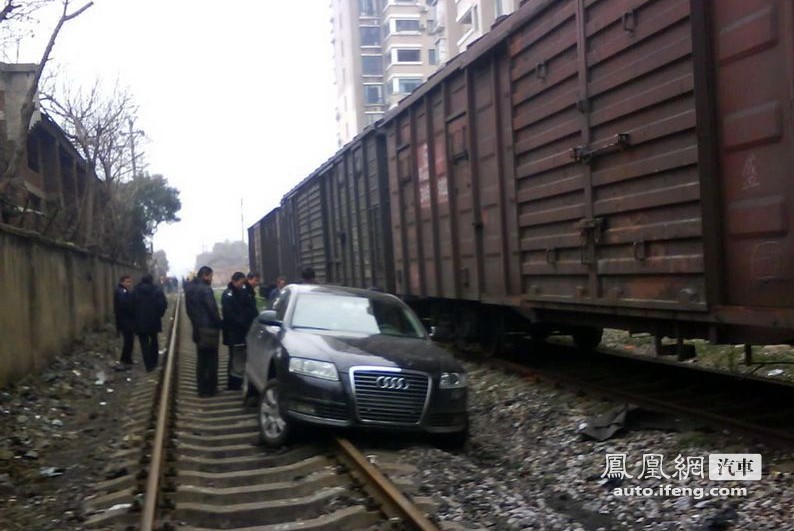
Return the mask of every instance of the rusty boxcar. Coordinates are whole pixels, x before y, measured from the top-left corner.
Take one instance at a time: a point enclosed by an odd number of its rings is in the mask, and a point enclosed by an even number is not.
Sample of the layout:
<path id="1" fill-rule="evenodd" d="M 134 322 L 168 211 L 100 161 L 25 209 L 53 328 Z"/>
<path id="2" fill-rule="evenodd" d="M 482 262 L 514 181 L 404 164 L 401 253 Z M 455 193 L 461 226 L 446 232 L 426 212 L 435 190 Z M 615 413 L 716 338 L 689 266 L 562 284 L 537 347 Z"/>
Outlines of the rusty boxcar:
<path id="1" fill-rule="evenodd" d="M 559 329 L 571 333 L 583 344 L 597 343 L 602 325 L 670 335 L 707 337 L 715 341 L 770 342 L 794 340 L 792 219 L 789 205 L 794 189 L 785 180 L 792 167 L 792 100 L 794 96 L 794 6 L 785 0 L 541 0 L 528 2 L 401 103 L 381 124 L 387 139 L 397 293 L 424 304 L 437 323 L 452 333 L 485 336 L 518 326 L 540 337 Z M 483 311 L 493 314 L 483 328 Z"/>
<path id="2" fill-rule="evenodd" d="M 343 149 L 283 199 L 281 213 L 294 227 L 296 264 L 315 266 L 322 281 L 356 285 L 380 284 L 409 300 L 448 337 L 482 340 L 496 346 L 514 331 L 541 337 L 557 332 L 571 333 L 582 346 L 597 343 L 605 326 L 679 337 L 705 337 L 717 342 L 794 342 L 794 244 L 791 187 L 786 181 L 794 156 L 794 3 L 787 0 L 530 0 L 444 67 L 376 124 Z"/>
<path id="3" fill-rule="evenodd" d="M 306 267 L 313 267 L 318 282 L 394 291 L 393 264 L 384 139 L 374 128 L 370 128 L 344 147 L 319 168 L 283 197 L 279 211 L 280 240 L 269 243 L 281 249 L 281 261 L 272 266 L 291 280 L 296 280 L 300 270 Z M 266 261 L 268 253 L 263 252 Z"/>
<path id="4" fill-rule="evenodd" d="M 287 242 L 285 238 L 282 238 L 280 208 L 275 208 L 248 229 L 250 270 L 260 273 L 262 282 L 266 285 L 274 284 L 283 269 L 282 258 L 283 254 L 282 249 Z"/>

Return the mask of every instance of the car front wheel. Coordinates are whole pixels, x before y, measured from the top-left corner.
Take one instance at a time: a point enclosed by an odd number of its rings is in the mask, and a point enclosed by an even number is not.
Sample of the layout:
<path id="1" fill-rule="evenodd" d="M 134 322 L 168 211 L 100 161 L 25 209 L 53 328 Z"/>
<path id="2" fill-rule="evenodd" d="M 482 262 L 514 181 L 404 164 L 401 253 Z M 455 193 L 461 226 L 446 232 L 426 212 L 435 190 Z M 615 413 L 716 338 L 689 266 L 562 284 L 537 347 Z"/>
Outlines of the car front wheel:
<path id="1" fill-rule="evenodd" d="M 269 447 L 278 447 L 287 443 L 291 437 L 292 429 L 289 423 L 282 417 L 279 406 L 279 382 L 275 379 L 271 379 L 267 383 L 260 397 L 258 417 L 260 432 L 260 439 L 263 444 Z"/>

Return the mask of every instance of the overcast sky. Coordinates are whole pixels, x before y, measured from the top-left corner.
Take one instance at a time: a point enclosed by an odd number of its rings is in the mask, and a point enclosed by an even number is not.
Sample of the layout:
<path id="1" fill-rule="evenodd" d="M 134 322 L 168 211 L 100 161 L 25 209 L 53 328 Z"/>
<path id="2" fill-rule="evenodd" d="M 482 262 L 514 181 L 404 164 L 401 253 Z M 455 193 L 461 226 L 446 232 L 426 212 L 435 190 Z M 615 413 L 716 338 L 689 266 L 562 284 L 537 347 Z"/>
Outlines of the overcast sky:
<path id="1" fill-rule="evenodd" d="M 164 174 L 170 185 L 179 189 L 182 203 L 181 223 L 161 227 L 154 239 L 155 249 L 165 249 L 174 275 L 194 268 L 196 255 L 219 241 L 241 239 L 241 225 L 248 227 L 277 205 L 280 197 L 336 151 L 330 11 L 330 0 L 312 0 L 279 2 L 268 0 L 227 0 L 223 2 L 199 0 L 94 0 L 94 7 L 66 25 L 53 52 L 53 65 L 76 82 L 90 86 L 98 76 L 110 85 L 118 78 L 122 86 L 128 86 L 140 107 L 139 124 L 151 140 L 146 147 L 150 173 Z M 42 46 L 32 46 L 19 60 L 36 61 Z M 42 17 L 41 33 L 48 32 L 50 27 Z"/>

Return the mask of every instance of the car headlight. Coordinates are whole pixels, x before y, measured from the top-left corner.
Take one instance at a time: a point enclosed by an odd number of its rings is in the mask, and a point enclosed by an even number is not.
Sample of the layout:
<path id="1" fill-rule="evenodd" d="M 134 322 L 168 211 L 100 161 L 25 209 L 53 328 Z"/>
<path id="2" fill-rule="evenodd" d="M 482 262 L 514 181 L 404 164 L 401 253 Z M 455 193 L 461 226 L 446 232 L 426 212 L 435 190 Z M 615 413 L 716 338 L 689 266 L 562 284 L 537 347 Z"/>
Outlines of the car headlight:
<path id="1" fill-rule="evenodd" d="M 442 373 L 440 378 L 439 387 L 442 389 L 448 389 L 463 388 L 467 386 L 467 377 L 465 373 L 451 372 L 446 373 Z"/>
<path id="2" fill-rule="evenodd" d="M 289 371 L 296 373 L 315 377 L 328 380 L 339 381 L 338 373 L 335 365 L 332 363 L 303 358 L 292 357 L 289 361 Z"/>

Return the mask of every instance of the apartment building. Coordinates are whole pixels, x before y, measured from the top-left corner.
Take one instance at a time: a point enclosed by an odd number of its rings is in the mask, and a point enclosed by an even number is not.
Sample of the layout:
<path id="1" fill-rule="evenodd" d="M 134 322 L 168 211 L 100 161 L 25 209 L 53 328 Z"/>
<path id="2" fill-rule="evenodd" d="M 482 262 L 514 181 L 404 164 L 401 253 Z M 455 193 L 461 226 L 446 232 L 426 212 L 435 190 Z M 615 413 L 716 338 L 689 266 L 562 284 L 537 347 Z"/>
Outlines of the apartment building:
<path id="1" fill-rule="evenodd" d="M 419 86 L 442 65 L 490 29 L 496 18 L 513 12 L 520 0 L 332 0 L 332 39 L 334 47 L 337 106 L 337 139 L 340 146 L 349 141 L 364 128 L 380 119 L 386 111 Z"/>

